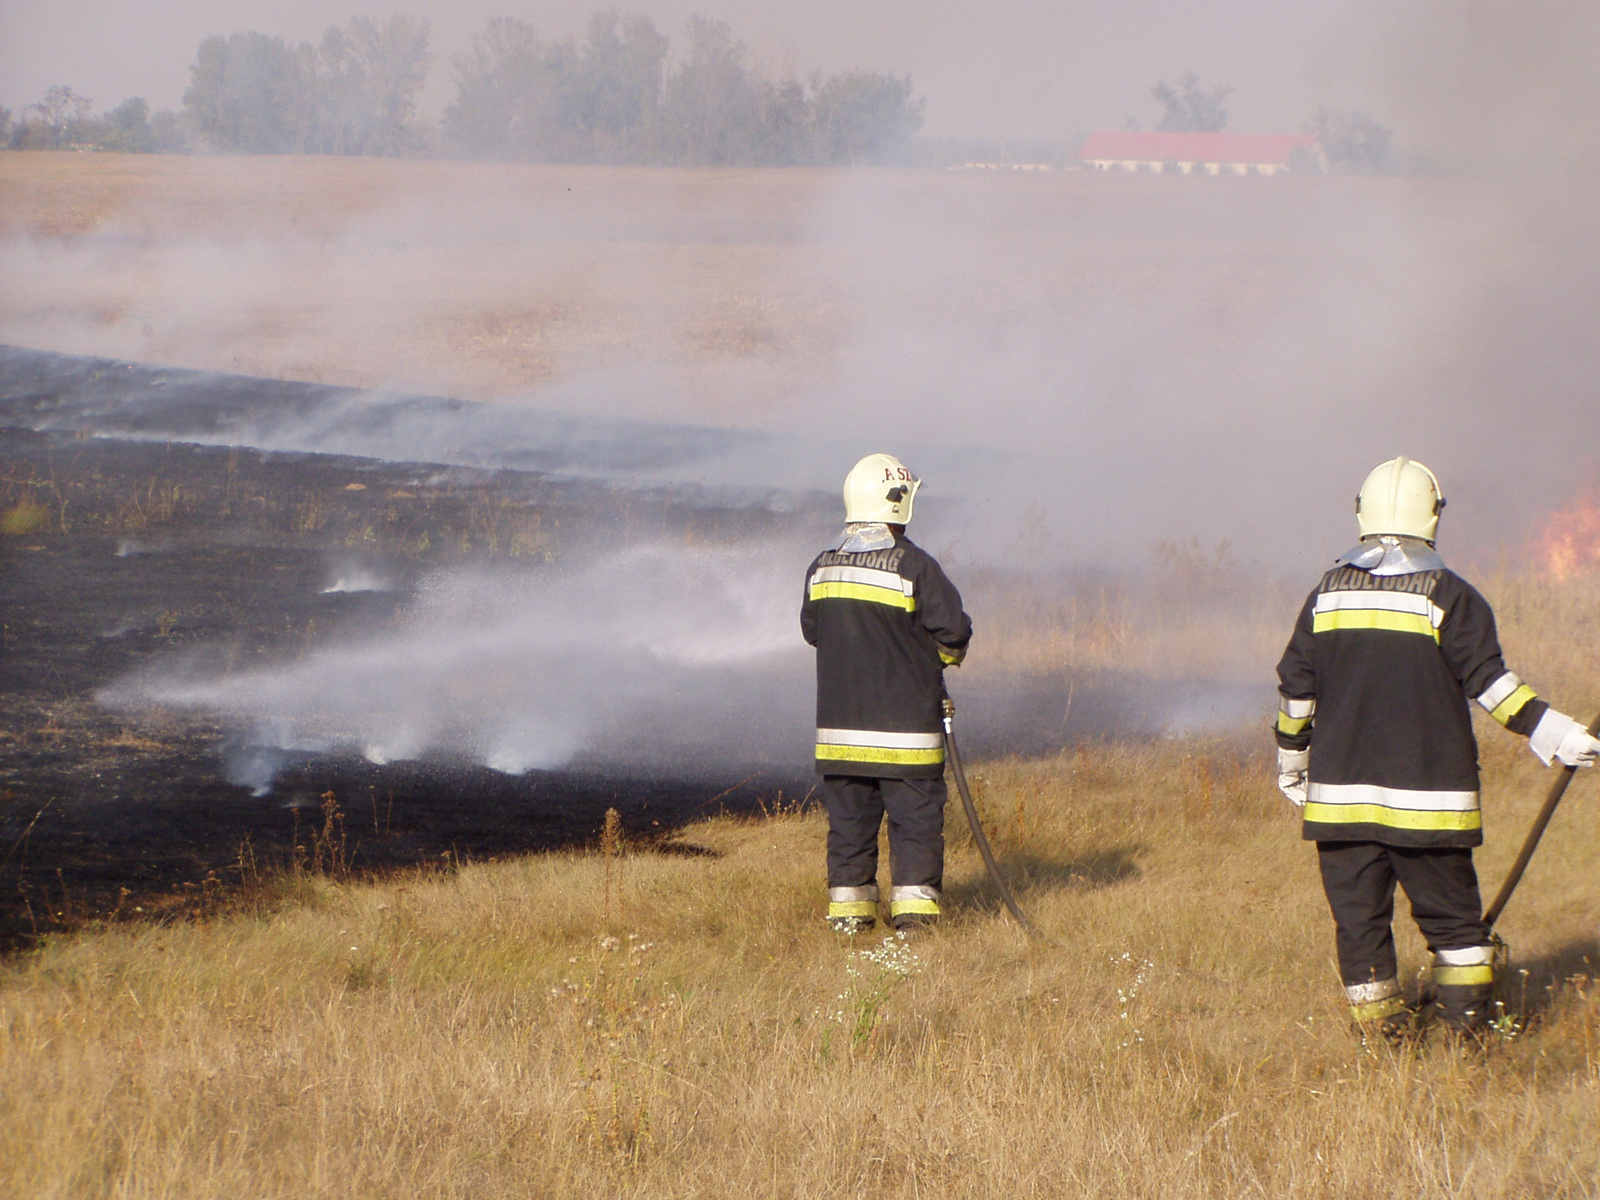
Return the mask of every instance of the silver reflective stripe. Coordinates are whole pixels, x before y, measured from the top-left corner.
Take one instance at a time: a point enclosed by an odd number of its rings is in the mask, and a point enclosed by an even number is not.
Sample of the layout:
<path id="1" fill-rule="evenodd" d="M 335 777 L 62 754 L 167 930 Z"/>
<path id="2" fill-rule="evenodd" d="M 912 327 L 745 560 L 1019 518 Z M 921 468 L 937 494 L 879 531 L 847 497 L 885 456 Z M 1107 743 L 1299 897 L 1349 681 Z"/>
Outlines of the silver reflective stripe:
<path id="1" fill-rule="evenodd" d="M 943 745 L 943 734 L 938 732 L 930 733 L 911 733 L 817 728 L 816 740 L 819 744 L 843 746 L 915 750 L 920 749 L 940 749 Z"/>
<path id="2" fill-rule="evenodd" d="M 910 597 L 914 591 L 914 583 L 891 571 L 857 566 L 830 566 L 817 569 L 812 576 L 811 583 L 844 582 L 884 588 Z"/>
<path id="3" fill-rule="evenodd" d="M 1378 805 L 1389 808 L 1417 811 L 1438 811 L 1461 812 L 1474 811 L 1479 808 L 1479 794 L 1475 791 L 1452 791 L 1410 790 L 1363 784 L 1330 784 L 1312 782 L 1309 788 L 1308 802 L 1330 805 Z"/>
<path id="4" fill-rule="evenodd" d="M 1350 1003 L 1356 1005 L 1373 1003 L 1401 994 L 1401 988 L 1396 978 L 1345 987 L 1345 992 Z"/>
<path id="5" fill-rule="evenodd" d="M 1436 964 L 1443 966 L 1475 966 L 1492 964 L 1494 952 L 1491 945 L 1480 946 L 1449 950 L 1437 950 L 1434 955 Z"/>
<path id="6" fill-rule="evenodd" d="M 1512 695 L 1515 690 L 1522 685 L 1522 680 L 1515 673 L 1507 671 L 1477 697 L 1477 701 L 1486 711 L 1491 712 Z"/>
<path id="7" fill-rule="evenodd" d="M 1441 624 L 1445 613 L 1427 596 L 1414 593 L 1363 590 L 1359 591 L 1331 591 L 1317 596 L 1314 612 L 1319 613 L 1347 610 L 1381 610 L 1414 614 L 1426 617 L 1436 630 Z"/>
<path id="8" fill-rule="evenodd" d="M 861 902 L 877 902 L 880 897 L 880 891 L 876 884 L 856 887 L 831 887 L 827 890 L 830 902 L 838 903 Z"/>
<path id="9" fill-rule="evenodd" d="M 1313 716 L 1316 708 L 1316 699 L 1291 699 L 1287 697 L 1280 696 L 1280 711 L 1291 719 L 1302 720 Z"/>
<path id="10" fill-rule="evenodd" d="M 901 886 L 897 885 L 891 887 L 890 892 L 891 903 L 900 901 L 915 900 L 924 900 L 937 901 L 940 897 L 939 889 L 928 885 L 913 885 Z"/>

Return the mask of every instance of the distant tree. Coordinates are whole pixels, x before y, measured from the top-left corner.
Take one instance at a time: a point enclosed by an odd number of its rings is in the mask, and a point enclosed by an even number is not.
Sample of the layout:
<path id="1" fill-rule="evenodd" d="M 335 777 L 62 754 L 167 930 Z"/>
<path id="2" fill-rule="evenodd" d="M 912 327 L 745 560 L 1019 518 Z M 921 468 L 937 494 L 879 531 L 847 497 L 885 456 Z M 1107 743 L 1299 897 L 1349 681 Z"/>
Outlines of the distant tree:
<path id="1" fill-rule="evenodd" d="M 666 65 L 669 41 L 647 16 L 625 16 L 609 10 L 594 15 L 583 43 L 543 43 L 532 26 L 513 18 L 495 18 L 454 63 L 457 96 L 444 112 L 445 143 L 455 152 L 467 155 L 546 161 L 660 162 L 684 165 L 793 165 L 815 162 L 881 162 L 903 157 L 923 120 L 923 100 L 913 100 L 910 79 L 855 70 L 811 81 L 810 88 L 791 78 L 776 84 L 747 63 L 747 49 L 726 23 L 694 15 L 687 24 L 685 53 L 669 72 Z"/>
<path id="2" fill-rule="evenodd" d="M 72 88 L 64 85 L 53 85 L 46 90 L 44 98 L 24 109 L 19 127 L 14 136 L 13 144 L 20 149 L 59 149 L 92 140 L 94 131 L 89 128 L 92 101 L 75 93 Z"/>
<path id="3" fill-rule="evenodd" d="M 154 113 L 150 118 L 152 149 L 154 153 L 184 153 L 188 148 L 188 139 L 182 118 L 171 110 L 163 109 Z"/>
<path id="4" fill-rule="evenodd" d="M 766 165 L 783 166 L 805 165 L 817 161 L 819 156 L 815 125 L 815 105 L 800 82 L 790 79 L 775 85 L 763 81 L 759 89 L 759 98 L 762 110 L 759 141 L 755 149 L 755 160 Z"/>
<path id="5" fill-rule="evenodd" d="M 610 162 L 644 161 L 659 155 L 665 62 L 669 41 L 647 16 L 634 15 L 623 19 L 613 10 L 594 15 L 570 87 L 565 94 L 572 107 L 572 122 L 588 142 L 586 158 Z"/>
<path id="6" fill-rule="evenodd" d="M 143 98 L 133 97 L 123 101 L 103 119 L 103 130 L 97 142 L 98 148 L 131 153 L 149 153 L 155 150 L 155 139 L 150 123 L 150 110 Z"/>
<path id="7" fill-rule="evenodd" d="M 427 48 L 429 24 L 395 16 L 381 26 L 366 17 L 353 17 L 344 29 L 331 25 L 317 48 L 312 66 L 315 96 L 314 145 L 308 148 L 335 154 L 398 155 L 416 147 L 420 138 L 416 125 L 416 97 L 424 82 L 430 58 Z"/>
<path id="8" fill-rule="evenodd" d="M 0 106 L 0 148 L 10 148 L 12 133 L 12 111 Z"/>
<path id="9" fill-rule="evenodd" d="M 1221 104 L 1233 91 L 1232 86 L 1222 85 L 1209 89 L 1201 88 L 1199 76 L 1191 71 L 1183 75 L 1174 87 L 1161 80 L 1152 88 L 1152 96 L 1163 106 L 1164 112 L 1156 127 L 1160 131 L 1193 132 L 1220 132 L 1227 126 L 1228 114 Z"/>
<path id="10" fill-rule="evenodd" d="M 304 150 L 315 115 L 314 56 L 309 46 L 291 47 L 283 39 L 252 31 L 207 37 L 200 45 L 183 104 L 198 134 L 216 149 L 244 153 L 280 153 Z"/>
<path id="11" fill-rule="evenodd" d="M 1392 132 L 1363 111 L 1347 112 L 1325 107 L 1319 107 L 1306 131 L 1316 138 L 1328 160 L 1330 169 L 1337 171 L 1371 173 L 1393 169 Z"/>
<path id="12" fill-rule="evenodd" d="M 664 113 L 668 142 L 674 158 L 686 165 L 729 165 L 753 162 L 763 140 L 761 127 L 763 111 L 759 89 L 745 65 L 746 48 L 726 23 L 695 15 L 688 20 L 688 55 L 667 80 Z"/>
<path id="13" fill-rule="evenodd" d="M 470 156 L 527 160 L 559 159 L 575 152 L 577 139 L 568 119 L 568 96 L 575 86 L 576 54 L 570 44 L 545 44 L 532 26 L 514 17 L 492 18 L 484 32 L 474 38 L 470 52 L 454 61 L 458 97 L 442 114 L 446 144 Z"/>
<path id="14" fill-rule="evenodd" d="M 840 73 L 820 82 L 814 81 L 815 127 L 823 161 L 853 165 L 890 161 L 903 157 L 913 136 L 923 125 L 925 100 L 913 100 L 910 76 L 899 77 L 857 70 Z"/>

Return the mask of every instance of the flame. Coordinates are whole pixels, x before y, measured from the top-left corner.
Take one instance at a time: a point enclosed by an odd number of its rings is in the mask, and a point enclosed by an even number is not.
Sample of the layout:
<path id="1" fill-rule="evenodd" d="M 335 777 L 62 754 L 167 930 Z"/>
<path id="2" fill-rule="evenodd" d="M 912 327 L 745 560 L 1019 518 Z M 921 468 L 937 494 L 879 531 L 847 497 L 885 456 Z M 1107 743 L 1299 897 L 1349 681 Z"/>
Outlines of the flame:
<path id="1" fill-rule="evenodd" d="M 1559 581 L 1566 581 L 1577 575 L 1600 568 L 1600 503 L 1592 491 L 1586 491 L 1573 498 L 1563 507 L 1550 514 L 1535 539 L 1537 558 L 1547 574 Z"/>

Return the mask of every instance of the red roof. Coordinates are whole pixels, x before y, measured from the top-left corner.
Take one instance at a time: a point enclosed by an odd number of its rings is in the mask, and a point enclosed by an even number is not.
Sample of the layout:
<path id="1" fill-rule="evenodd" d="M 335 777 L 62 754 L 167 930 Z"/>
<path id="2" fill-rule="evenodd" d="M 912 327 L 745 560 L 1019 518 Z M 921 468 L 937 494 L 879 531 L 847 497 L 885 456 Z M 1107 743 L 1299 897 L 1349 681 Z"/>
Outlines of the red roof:
<path id="1" fill-rule="evenodd" d="M 1162 132 L 1100 131 L 1089 135 L 1079 155 L 1084 160 L 1245 163 L 1287 165 L 1291 155 L 1297 148 L 1316 145 L 1312 135 L 1260 135 L 1202 132 Z"/>

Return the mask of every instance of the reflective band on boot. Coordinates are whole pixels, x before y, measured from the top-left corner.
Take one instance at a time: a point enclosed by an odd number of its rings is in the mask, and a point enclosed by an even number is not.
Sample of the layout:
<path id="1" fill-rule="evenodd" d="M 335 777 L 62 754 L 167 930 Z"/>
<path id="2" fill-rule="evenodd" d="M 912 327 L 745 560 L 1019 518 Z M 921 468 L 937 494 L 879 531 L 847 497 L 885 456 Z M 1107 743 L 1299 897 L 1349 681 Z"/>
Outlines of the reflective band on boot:
<path id="1" fill-rule="evenodd" d="M 940 912 L 938 901 L 939 895 L 938 889 L 928 885 L 893 886 L 890 891 L 890 912 L 892 918 L 907 915 L 939 916 Z"/>
<path id="2" fill-rule="evenodd" d="M 876 919 L 880 893 L 877 884 L 856 887 L 829 887 L 828 919 L 861 918 Z"/>
<path id="3" fill-rule="evenodd" d="M 1352 1017 L 1358 1024 L 1384 1020 L 1401 1014 L 1405 1008 L 1403 995 L 1397 978 L 1345 987 Z"/>
<path id="4" fill-rule="evenodd" d="M 1436 951 L 1433 978 L 1435 985 L 1441 987 L 1486 987 L 1493 984 L 1493 946 L 1486 945 L 1460 949 Z"/>

